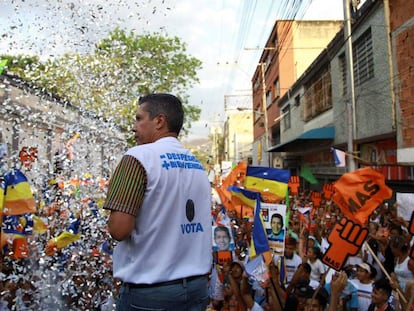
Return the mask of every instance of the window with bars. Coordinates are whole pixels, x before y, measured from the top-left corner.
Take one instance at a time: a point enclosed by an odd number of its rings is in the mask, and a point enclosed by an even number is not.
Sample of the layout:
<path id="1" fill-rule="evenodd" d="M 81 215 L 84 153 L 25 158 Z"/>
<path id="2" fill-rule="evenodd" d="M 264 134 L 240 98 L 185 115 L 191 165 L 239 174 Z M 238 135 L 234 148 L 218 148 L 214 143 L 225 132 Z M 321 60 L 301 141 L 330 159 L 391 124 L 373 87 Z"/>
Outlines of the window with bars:
<path id="1" fill-rule="evenodd" d="M 268 52 L 266 57 L 265 66 L 265 70 L 266 72 L 271 63 L 271 56 L 269 52 Z"/>
<path id="2" fill-rule="evenodd" d="M 372 40 L 371 29 L 368 29 L 354 44 L 353 50 L 354 74 L 355 85 L 358 86 L 375 76 L 374 75 L 374 66 L 373 51 Z"/>
<path id="3" fill-rule="evenodd" d="M 260 104 L 261 106 L 260 102 L 256 104 L 254 111 L 254 121 L 255 123 L 260 119 L 263 114 L 260 110 Z"/>
<path id="4" fill-rule="evenodd" d="M 280 97 L 280 86 L 279 79 L 276 79 L 274 82 L 274 98 L 276 98 Z"/>
<path id="5" fill-rule="evenodd" d="M 257 78 L 254 83 L 253 89 L 255 93 L 257 91 L 261 84 L 261 78 Z"/>
<path id="6" fill-rule="evenodd" d="M 300 95 L 297 95 L 294 100 L 294 104 L 296 108 L 297 107 L 300 106 L 301 100 L 301 99 Z"/>
<path id="7" fill-rule="evenodd" d="M 306 86 L 306 90 L 303 96 L 303 118 L 305 122 L 315 117 L 328 109 L 332 108 L 332 93 L 331 82 L 330 69 L 329 67 L 319 74 L 321 75 L 316 76 L 314 80 L 308 85 Z"/>
<path id="8" fill-rule="evenodd" d="M 272 103 L 272 92 L 268 91 L 266 94 L 266 106 L 269 107 Z"/>
<path id="9" fill-rule="evenodd" d="M 291 128 L 291 112 L 290 105 L 288 105 L 282 109 L 282 111 L 284 130 L 287 130 Z"/>

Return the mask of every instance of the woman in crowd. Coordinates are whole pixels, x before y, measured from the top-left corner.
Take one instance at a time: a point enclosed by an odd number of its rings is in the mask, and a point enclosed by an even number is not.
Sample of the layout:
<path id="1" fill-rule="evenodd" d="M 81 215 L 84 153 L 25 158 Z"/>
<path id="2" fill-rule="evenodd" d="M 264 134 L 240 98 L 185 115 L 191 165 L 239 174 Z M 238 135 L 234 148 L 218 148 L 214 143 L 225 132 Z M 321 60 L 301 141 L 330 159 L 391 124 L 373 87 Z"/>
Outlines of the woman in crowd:
<path id="1" fill-rule="evenodd" d="M 321 255 L 320 248 L 315 246 L 310 248 L 309 247 L 307 254 L 307 262 L 311 267 L 311 272 L 310 276 L 311 280 L 312 280 L 319 283 L 327 270 L 326 266 L 323 264 L 321 260 L 320 261 Z"/>
<path id="2" fill-rule="evenodd" d="M 371 265 L 365 262 L 364 262 L 357 265 L 356 272 L 356 278 L 350 281 L 357 289 L 358 301 L 358 311 L 366 311 L 371 303 L 371 298 L 373 282 L 377 274 L 375 268 Z"/>
<path id="3" fill-rule="evenodd" d="M 412 273 L 408 269 L 409 256 L 408 255 L 409 250 L 409 246 L 404 236 L 393 236 L 390 241 L 390 247 L 393 254 L 395 258 L 394 272 L 398 280 L 400 287 L 405 291 L 406 282 L 413 279 Z"/>

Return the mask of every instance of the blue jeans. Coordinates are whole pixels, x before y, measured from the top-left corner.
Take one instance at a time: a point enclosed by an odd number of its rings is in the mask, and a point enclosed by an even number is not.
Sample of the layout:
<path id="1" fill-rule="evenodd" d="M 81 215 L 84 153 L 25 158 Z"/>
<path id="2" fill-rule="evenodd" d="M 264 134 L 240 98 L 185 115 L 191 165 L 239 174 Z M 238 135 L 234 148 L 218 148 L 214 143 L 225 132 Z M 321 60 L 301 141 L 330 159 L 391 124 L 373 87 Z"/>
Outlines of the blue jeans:
<path id="1" fill-rule="evenodd" d="M 127 311 L 131 310 L 152 311 L 205 311 L 209 301 L 208 292 L 208 281 L 207 277 L 201 277 L 196 279 L 178 284 L 154 287 L 142 288 L 134 288 L 127 285 L 122 285 L 117 302 L 116 311 Z"/>

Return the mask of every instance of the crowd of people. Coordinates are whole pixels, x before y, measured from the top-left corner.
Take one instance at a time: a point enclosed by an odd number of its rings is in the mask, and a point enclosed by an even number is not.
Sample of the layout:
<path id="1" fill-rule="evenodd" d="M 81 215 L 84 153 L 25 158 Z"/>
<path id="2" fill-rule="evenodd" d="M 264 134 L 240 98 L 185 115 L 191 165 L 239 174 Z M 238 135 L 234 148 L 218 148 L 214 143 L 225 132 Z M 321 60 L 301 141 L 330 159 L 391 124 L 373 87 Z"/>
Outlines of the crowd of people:
<path id="1" fill-rule="evenodd" d="M 329 248 L 328 236 L 334 226 L 343 216 L 340 210 L 331 201 L 322 200 L 321 205 L 309 218 L 302 214 L 303 207 L 311 206 L 310 192 L 303 192 L 290 200 L 288 217 L 283 256 L 273 255 L 268 267 L 269 280 L 263 283 L 258 281 L 245 269 L 250 260 L 249 251 L 252 234 L 252 221 L 241 217 L 234 211 L 226 211 L 233 234 L 235 246 L 230 263 L 214 263 L 210 285 L 210 310 L 356 310 L 360 311 L 373 310 L 412 310 L 414 293 L 414 260 L 408 256 L 413 243 L 412 237 L 407 228 L 409 223 L 397 215 L 397 204 L 389 206 L 385 203 L 379 206 L 369 218 L 369 235 L 357 255 L 349 257 L 339 272 L 322 263 L 322 254 Z M 218 204 L 213 211 L 216 220 L 223 211 L 223 207 Z"/>
<path id="2" fill-rule="evenodd" d="M 310 202 L 304 193 L 291 202 L 291 211 L 285 234 L 284 257 L 274 255 L 267 271 L 271 277 L 265 284 L 260 284 L 246 273 L 245 268 L 250 259 L 249 253 L 253 224 L 252 219 L 242 217 L 232 210 L 225 211 L 232 233 L 228 232 L 228 226 L 220 226 L 213 221 L 218 248 L 213 248 L 214 253 L 228 249 L 230 241 L 235 244 L 230 262 L 222 264 L 215 261 L 210 276 L 210 310 L 329 310 L 333 306 L 338 310 L 406 310 L 414 295 L 414 260 L 408 256 L 413 239 L 406 229 L 408 223 L 396 215 L 396 206 L 381 205 L 371 217 L 369 224 L 369 235 L 359 254 L 350 258 L 340 273 L 322 264 L 321 255 L 328 248 L 327 235 L 341 216 L 341 211 L 329 202 L 322 202 L 322 207 L 314 215 L 310 226 L 297 207 L 306 206 Z M 111 252 L 105 242 L 108 238 L 104 230 L 90 230 L 103 226 L 104 220 L 99 218 L 89 218 L 94 207 L 89 204 L 89 210 L 85 209 L 83 232 L 95 236 L 99 242 L 91 246 L 88 235 L 50 257 L 41 256 L 42 248 L 46 243 L 46 237 L 39 235 L 31 243 L 31 257 L 17 261 L 7 256 L 3 257 L 1 284 L 1 310 L 37 310 L 45 306 L 81 310 L 113 310 L 120 282 L 112 277 Z M 212 209 L 213 220 L 223 211 L 223 206 L 214 205 Z M 378 309 L 385 303 L 390 304 L 384 309 Z M 281 279 L 282 268 L 285 275 Z"/>
<path id="3" fill-rule="evenodd" d="M 31 178 L 36 203 L 35 211 L 22 215 L 16 212 L 8 215 L 7 225 L 2 223 L 0 287 L 0 311 L 17 310 L 115 310 L 115 304 L 119 310 L 185 310 L 190 311 L 225 310 L 356 310 L 361 311 L 412 310 L 414 293 L 414 260 L 409 256 L 413 243 L 411 225 L 397 214 L 397 205 L 382 204 L 370 215 L 368 235 L 359 252 L 349 256 L 339 270 L 325 264 L 322 255 L 330 250 L 329 236 L 344 219 L 341 210 L 324 194 L 308 191 L 293 193 L 288 202 L 279 202 L 277 209 L 263 203 L 263 210 L 245 214 L 225 207 L 211 198 L 212 188 L 201 164 L 177 139 L 183 123 L 184 110 L 179 99 L 171 94 L 151 94 L 140 98 L 133 129 L 137 146 L 128 149 L 107 184 L 91 178 L 60 180 L 56 169 L 53 178 Z M 269 224 L 262 233 L 269 247 L 258 253 L 252 243 L 257 237 L 256 217 L 262 211 Z M 317 196 L 318 205 L 312 206 Z"/>
<path id="4" fill-rule="evenodd" d="M 321 256 L 329 246 L 327 237 L 335 224 L 342 217 L 341 212 L 332 202 L 324 201 L 310 219 L 301 214 L 301 207 L 310 205 L 309 193 L 301 193 L 296 199 L 292 197 L 289 216 L 283 229 L 285 239 L 283 256 L 274 255 L 268 268 L 269 280 L 261 284 L 247 273 L 245 267 L 251 259 L 249 251 L 252 237 L 253 219 L 243 217 L 232 210 L 225 211 L 220 204 L 212 205 L 213 245 L 214 263 L 209 277 L 210 299 L 209 310 L 331 310 L 332 306 L 337 310 L 406 310 L 414 298 L 414 260 L 408 256 L 413 240 L 407 230 L 408 222 L 397 216 L 397 205 L 381 204 L 371 216 L 369 223 L 369 234 L 364 245 L 356 256 L 351 256 L 340 272 L 331 269 L 321 261 Z M 109 236 L 105 230 L 106 215 L 92 201 L 85 201 L 81 212 L 83 237 L 52 256 L 44 256 L 43 252 L 48 239 L 56 233 L 33 236 L 30 240 L 31 257 L 15 261 L 11 256 L 3 256 L 1 276 L 1 310 L 34 310 L 46 307 L 81 310 L 113 310 L 120 282 L 112 277 L 112 247 Z M 57 208 L 50 214 L 38 214 L 44 218 L 54 219 L 59 225 L 51 226 L 57 232 L 70 222 L 70 217 L 62 221 L 61 209 Z M 217 253 L 227 250 L 231 244 L 231 261 L 224 263 L 217 262 Z M 281 235 L 281 217 L 272 217 L 273 231 Z M 61 201 L 60 206 L 66 206 L 75 198 L 60 194 L 54 200 Z M 216 221 L 223 212 L 229 221 L 227 226 L 218 225 Z M 51 189 L 49 194 L 57 191 Z M 384 309 L 379 308 L 388 303 Z"/>

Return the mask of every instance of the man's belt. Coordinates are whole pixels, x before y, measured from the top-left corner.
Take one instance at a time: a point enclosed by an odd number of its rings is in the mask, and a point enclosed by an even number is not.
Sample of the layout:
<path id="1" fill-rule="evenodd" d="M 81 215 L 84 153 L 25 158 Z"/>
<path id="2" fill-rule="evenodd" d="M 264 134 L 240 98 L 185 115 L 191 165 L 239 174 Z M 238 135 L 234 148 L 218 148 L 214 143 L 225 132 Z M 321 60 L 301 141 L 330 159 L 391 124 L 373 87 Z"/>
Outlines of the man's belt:
<path id="1" fill-rule="evenodd" d="M 147 288 L 165 286 L 171 285 L 184 284 L 184 285 L 189 282 L 197 279 L 207 277 L 207 274 L 203 274 L 205 275 L 200 275 L 183 278 L 167 281 L 150 284 L 140 284 L 128 283 L 124 283 L 123 285 L 130 288 Z"/>

